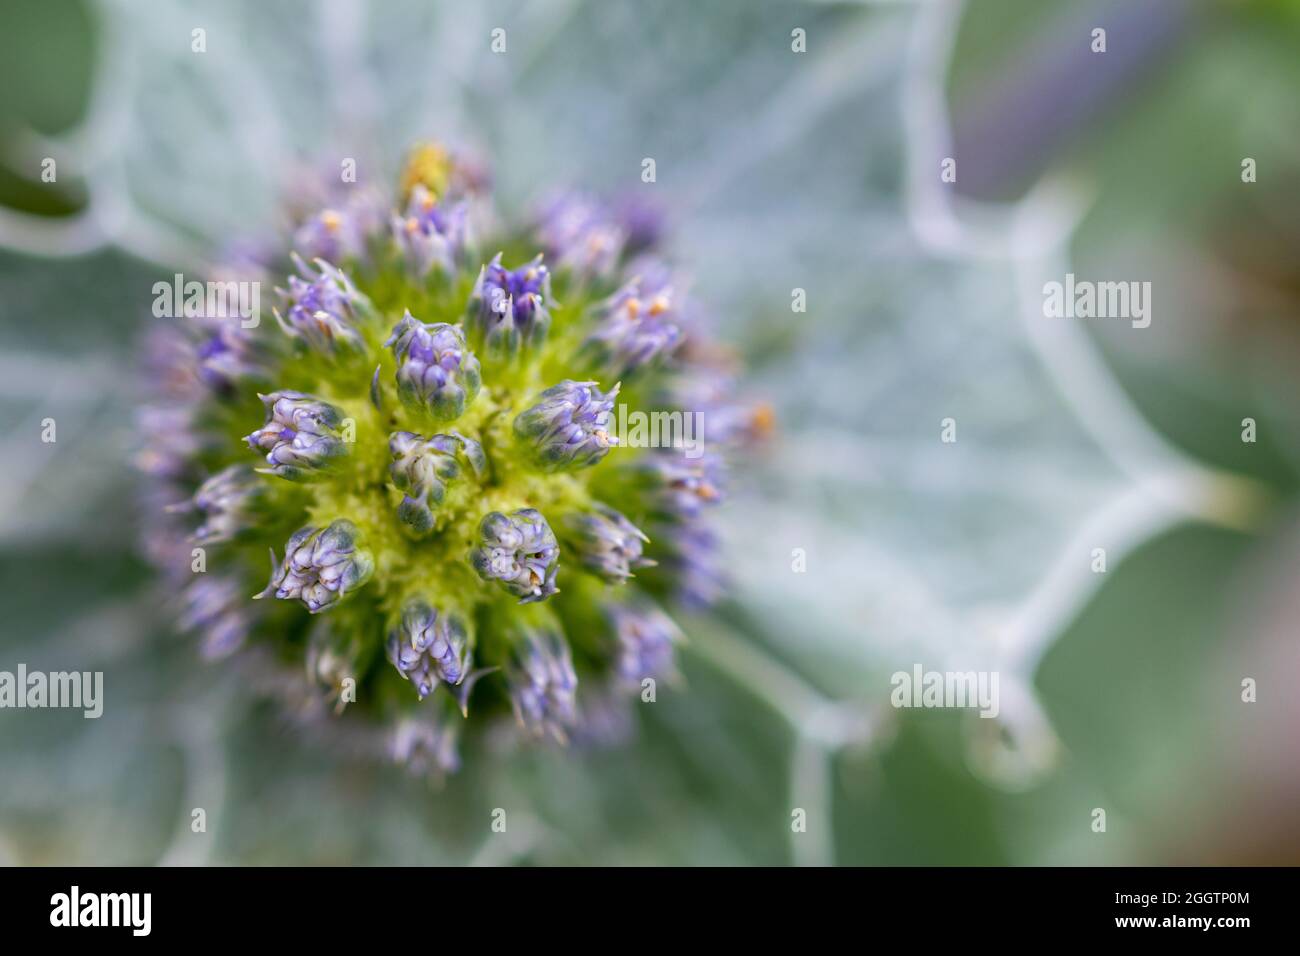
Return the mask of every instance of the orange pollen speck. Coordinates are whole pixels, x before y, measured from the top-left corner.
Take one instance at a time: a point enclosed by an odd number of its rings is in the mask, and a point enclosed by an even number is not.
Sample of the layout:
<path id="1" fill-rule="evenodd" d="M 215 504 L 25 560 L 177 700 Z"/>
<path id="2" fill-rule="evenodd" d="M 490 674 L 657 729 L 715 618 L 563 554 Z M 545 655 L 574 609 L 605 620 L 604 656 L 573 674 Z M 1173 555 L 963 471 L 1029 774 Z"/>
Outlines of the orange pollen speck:
<path id="1" fill-rule="evenodd" d="M 650 315 L 657 315 L 668 310 L 670 308 L 668 299 L 664 296 L 656 296 L 652 302 L 650 308 Z"/>

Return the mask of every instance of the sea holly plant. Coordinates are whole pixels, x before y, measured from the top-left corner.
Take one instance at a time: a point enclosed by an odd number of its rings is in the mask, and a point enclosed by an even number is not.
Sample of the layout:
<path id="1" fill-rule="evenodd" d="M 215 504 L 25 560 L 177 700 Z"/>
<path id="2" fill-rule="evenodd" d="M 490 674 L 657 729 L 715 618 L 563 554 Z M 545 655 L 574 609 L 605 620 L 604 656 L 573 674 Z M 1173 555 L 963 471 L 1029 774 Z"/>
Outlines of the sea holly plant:
<path id="1" fill-rule="evenodd" d="M 627 223 L 619 209 L 573 193 L 540 204 L 533 220 L 494 233 L 480 170 L 467 171 L 441 146 L 414 149 L 385 214 L 374 209 L 374 188 L 307 216 L 287 235 L 282 258 L 263 263 L 277 294 L 273 323 L 173 320 L 153 327 L 145 349 L 148 395 L 139 414 L 140 466 L 149 474 L 147 550 L 179 594 L 179 620 L 198 635 L 205 657 L 238 657 L 303 720 L 324 722 L 421 773 L 443 774 L 465 764 L 478 741 L 503 723 L 530 739 L 585 740 L 584 699 L 603 714 L 616 693 L 632 704 L 644 682 L 674 676 L 674 648 L 683 638 L 671 610 L 714 601 L 726 588 L 709 512 L 725 498 L 724 455 L 757 436 L 767 418 L 708 385 L 732 367 L 680 297 L 643 208 Z M 632 447 L 617 435 L 618 403 L 631 410 L 677 412 L 717 421 L 710 448 Z"/>

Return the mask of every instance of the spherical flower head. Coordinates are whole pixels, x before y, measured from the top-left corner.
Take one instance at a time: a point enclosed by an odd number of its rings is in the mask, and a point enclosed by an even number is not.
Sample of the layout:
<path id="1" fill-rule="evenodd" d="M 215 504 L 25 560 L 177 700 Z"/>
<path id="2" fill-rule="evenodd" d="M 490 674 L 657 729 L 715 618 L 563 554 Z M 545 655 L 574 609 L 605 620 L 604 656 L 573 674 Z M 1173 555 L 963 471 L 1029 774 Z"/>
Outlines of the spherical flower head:
<path id="1" fill-rule="evenodd" d="M 204 519 L 192 536 L 197 543 L 216 543 L 230 540 L 252 523 L 254 505 L 262 491 L 262 483 L 252 468 L 243 464 L 235 464 L 224 469 L 202 482 L 192 499 L 193 508 L 201 513 Z"/>
<path id="2" fill-rule="evenodd" d="M 584 353 L 589 361 L 611 378 L 621 378 L 647 369 L 660 360 L 672 354 L 684 339 L 684 334 L 679 324 L 677 307 L 672 287 L 661 277 L 637 277 L 623 287 L 603 304 L 603 319 L 584 344 Z"/>
<path id="3" fill-rule="evenodd" d="M 356 326 L 359 317 L 370 315 L 370 304 L 344 273 L 323 259 L 316 259 L 314 270 L 295 254 L 293 260 L 300 274 L 288 277 L 288 289 L 277 289 L 284 312 L 279 307 L 274 310 L 275 318 L 287 335 L 319 353 L 329 355 L 360 352 L 366 345 Z"/>
<path id="4" fill-rule="evenodd" d="M 576 720 L 575 694 L 578 682 L 568 645 L 561 636 L 549 630 L 529 630 L 516 646 L 505 672 L 512 705 L 518 725 L 536 736 L 548 735 L 560 742 L 566 741 L 566 731 Z"/>
<path id="5" fill-rule="evenodd" d="M 288 255 L 294 263 L 271 321 L 245 330 L 237 320 L 154 324 L 146 357 L 148 394 L 136 421 L 148 555 L 179 599 L 180 616 L 208 656 L 235 655 L 255 686 L 282 698 L 298 721 L 338 724 L 336 743 L 350 754 L 396 758 L 418 773 L 439 776 L 459 766 L 458 730 L 479 761 L 495 758 L 499 726 L 522 724 L 532 737 L 580 741 L 604 736 L 633 710 L 633 682 L 670 673 L 677 636 L 664 608 L 720 595 L 723 561 L 702 517 L 720 497 L 719 465 L 689 457 L 698 447 L 609 455 L 620 371 L 638 402 L 687 411 L 699 406 L 724 424 L 708 432 L 709 451 L 749 432 L 742 417 L 720 418 L 717 409 L 738 390 L 727 384 L 703 395 L 696 381 L 717 349 L 699 337 L 703 322 L 683 321 L 671 273 L 659 262 L 627 260 L 656 236 L 655 223 L 595 201 L 551 209 L 545 221 L 515 228 L 487 211 L 486 177 L 435 148 L 420 148 L 379 209 L 355 187 L 333 188 L 296 205 L 286 217 L 301 224 L 293 240 L 266 246 L 257 279 Z M 546 253 L 512 269 L 470 256 L 465 236 L 482 231 L 489 251 L 541 249 Z M 265 423 L 239 442 L 260 387 Z M 190 574 L 195 541 L 207 551 L 209 574 Z M 565 297 L 563 311 L 552 299 L 551 282 Z M 562 553 L 565 557 L 564 595 L 557 586 Z M 587 700 L 577 699 L 577 661 Z M 260 555 L 271 551 L 270 582 Z"/>
<path id="6" fill-rule="evenodd" d="M 501 265 L 502 256 L 499 252 L 481 271 L 467 306 L 466 323 L 478 342 L 492 355 L 513 356 L 523 349 L 538 349 L 544 343 L 550 326 L 550 273 L 539 255 L 528 264 L 511 271 Z"/>
<path id="7" fill-rule="evenodd" d="M 602 393 L 596 382 L 565 380 L 541 393 L 532 405 L 514 419 L 514 432 L 533 463 L 544 471 L 573 470 L 589 467 L 601 460 L 618 441 L 609 431 L 609 421 L 619 389 L 618 383 L 609 393 Z"/>
<path id="8" fill-rule="evenodd" d="M 448 274 L 454 272 L 462 257 L 467 241 L 467 208 L 463 202 L 439 201 L 435 193 L 422 184 L 416 184 L 412 190 L 403 215 L 393 217 L 392 224 L 393 233 L 412 273 L 418 277 L 425 277 L 434 267 Z"/>
<path id="9" fill-rule="evenodd" d="M 391 348 L 398 365 L 396 376 L 398 394 L 405 407 L 424 413 L 436 421 L 449 421 L 460 417 L 478 394 L 481 384 L 481 373 L 478 360 L 468 348 L 463 334 L 458 327 L 444 323 L 425 324 L 413 317 L 408 311 L 395 327 L 385 345 Z"/>
<path id="10" fill-rule="evenodd" d="M 649 541 L 645 534 L 619 512 L 598 502 L 591 511 L 569 515 L 564 522 L 566 545 L 571 546 L 582 565 L 608 583 L 623 584 L 632 576 L 634 570 L 654 566 L 656 562 L 643 556 L 643 545 Z"/>
<path id="11" fill-rule="evenodd" d="M 259 396 L 266 409 L 266 423 L 245 438 L 250 448 L 266 452 L 267 472 L 292 480 L 305 480 L 327 467 L 336 459 L 347 453 L 347 448 L 338 431 L 343 419 L 342 413 L 332 405 L 300 392 L 285 390 Z"/>
<path id="12" fill-rule="evenodd" d="M 676 625 L 661 609 L 649 602 L 637 600 L 613 605 L 607 608 L 607 615 L 613 630 L 617 652 L 615 668 L 620 680 L 635 687 L 647 678 L 658 678 L 673 675 L 674 644 L 682 638 Z"/>
<path id="13" fill-rule="evenodd" d="M 535 509 L 525 508 L 508 515 L 498 512 L 489 513 L 481 520 L 478 531 L 479 544 L 469 553 L 470 563 L 484 581 L 495 582 L 510 593 L 520 597 L 520 604 L 542 601 L 558 591 L 555 583 L 558 570 L 559 549 L 554 533 L 541 513 Z"/>
<path id="14" fill-rule="evenodd" d="M 402 676 L 412 682 L 421 701 L 434 692 L 440 681 L 454 686 L 462 683 L 468 675 L 471 661 L 465 627 L 457 616 L 440 612 L 425 601 L 416 599 L 407 603 L 402 612 L 400 624 L 390 632 L 387 645 L 388 658 Z"/>
<path id="15" fill-rule="evenodd" d="M 282 600 L 298 600 L 313 614 L 330 609 L 368 581 L 374 569 L 374 562 L 370 553 L 358 547 L 359 532 L 352 522 L 340 518 L 325 528 L 305 527 L 293 534 L 286 544 L 284 560 L 277 564 L 272 550 L 273 573 L 269 585 L 257 597 L 273 596 Z"/>

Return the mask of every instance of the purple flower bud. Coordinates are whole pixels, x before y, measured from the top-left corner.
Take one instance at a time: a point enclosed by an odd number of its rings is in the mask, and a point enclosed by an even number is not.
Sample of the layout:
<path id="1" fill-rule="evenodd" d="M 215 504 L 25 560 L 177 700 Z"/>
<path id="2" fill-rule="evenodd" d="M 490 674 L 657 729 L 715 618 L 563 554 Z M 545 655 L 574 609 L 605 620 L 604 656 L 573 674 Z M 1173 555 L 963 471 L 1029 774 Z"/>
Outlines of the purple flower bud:
<path id="1" fill-rule="evenodd" d="M 226 541 L 252 525 L 252 506 L 264 489 L 262 483 L 252 468 L 246 465 L 236 464 L 226 468 L 207 479 L 196 491 L 192 500 L 193 507 L 203 514 L 203 521 L 194 533 L 193 537 L 196 542 L 211 543 Z"/>
<path id="2" fill-rule="evenodd" d="M 519 414 L 514 421 L 514 433 L 529 450 L 535 464 L 547 471 L 566 469 L 574 470 L 590 466 L 601 460 L 618 441 L 608 430 L 609 420 L 619 388 L 618 384 L 607 394 L 603 395 L 595 381 L 580 382 L 565 380 L 541 393 L 532 406 Z"/>
<path id="3" fill-rule="evenodd" d="M 306 653 L 306 667 L 308 678 L 333 701 L 335 714 L 341 714 L 350 701 L 344 693 L 344 681 L 350 679 L 355 683 L 360 669 L 359 662 L 362 652 L 361 642 L 355 634 L 348 629 L 336 630 L 324 620 L 318 619 L 308 638 Z"/>
<path id="4" fill-rule="evenodd" d="M 576 721 L 575 693 L 578 684 L 569 648 L 563 637 L 551 630 L 529 631 L 513 649 L 505 674 L 514 713 L 519 724 L 534 735 L 540 736 L 548 734 L 561 743 L 566 741 L 566 729 Z"/>
<path id="5" fill-rule="evenodd" d="M 636 687 L 647 677 L 655 678 L 673 675 L 674 643 L 681 639 L 681 634 L 674 622 L 657 606 L 644 600 L 632 603 L 613 605 L 606 610 L 612 626 L 617 647 L 615 669 L 622 682 Z"/>
<path id="6" fill-rule="evenodd" d="M 676 599 L 688 608 L 705 609 L 716 604 L 723 594 L 726 586 L 719 543 L 716 534 L 706 525 L 696 522 L 665 527 L 661 538 L 669 553 L 664 562 L 667 580 Z"/>
<path id="7" fill-rule="evenodd" d="M 481 271 L 467 306 L 466 325 L 492 354 L 512 356 L 522 348 L 537 347 L 544 343 L 550 324 L 550 274 L 539 255 L 529 263 L 513 271 L 503 268 L 500 252 Z"/>
<path id="8" fill-rule="evenodd" d="M 398 508 L 398 518 L 421 534 L 433 528 L 433 509 L 442 503 L 446 490 L 446 483 L 461 476 L 461 468 L 455 456 L 461 447 L 461 441 L 451 435 L 436 435 L 427 440 L 416 433 L 401 431 L 390 435 L 389 448 L 393 460 L 390 466 L 390 474 L 396 487 L 406 494 Z"/>
<path id="9" fill-rule="evenodd" d="M 243 644 L 251 624 L 246 605 L 245 592 L 238 578 L 213 575 L 200 575 L 186 586 L 182 594 L 183 606 L 179 616 L 179 624 L 183 630 L 197 632 L 200 638 L 200 652 L 205 659 L 217 659 L 231 654 Z"/>
<path id="10" fill-rule="evenodd" d="M 370 313 L 370 305 L 365 296 L 357 290 L 346 275 L 323 259 L 315 259 L 315 272 L 294 253 L 293 260 L 301 276 L 289 276 L 289 290 L 276 289 L 287 311 L 283 316 L 278 308 L 274 310 L 275 319 L 288 336 L 306 343 L 308 347 L 318 352 L 331 355 L 365 349 L 365 341 L 355 327 L 357 319 Z"/>
<path id="11" fill-rule="evenodd" d="M 650 539 L 618 511 L 598 503 L 592 512 L 569 515 L 563 523 L 575 552 L 586 568 L 610 583 L 624 584 L 635 569 L 653 566 L 655 562 L 642 556 L 643 544 Z"/>
<path id="12" fill-rule="evenodd" d="M 197 319 L 199 339 L 195 347 L 195 354 L 199 378 L 211 389 L 221 391 L 229 388 L 242 379 L 259 376 L 261 367 L 255 358 L 251 331 L 242 327 L 240 319 L 206 317 Z"/>
<path id="13" fill-rule="evenodd" d="M 453 272 L 467 241 L 467 208 L 464 203 L 439 202 L 428 188 L 417 183 L 412 189 L 404 216 L 393 217 L 393 232 L 416 276 L 423 276 L 436 266 L 448 272 Z"/>
<path id="14" fill-rule="evenodd" d="M 424 601 L 412 600 L 403 610 L 400 625 L 389 633 L 387 645 L 388 658 L 402 676 L 413 683 L 421 700 L 433 692 L 441 680 L 455 686 L 464 681 L 471 667 L 471 655 L 464 626 L 455 616 L 439 612 Z"/>
<path id="15" fill-rule="evenodd" d="M 457 732 L 454 724 L 431 713 L 422 713 L 418 716 L 403 718 L 394 728 L 389 745 L 389 753 L 394 762 L 407 768 L 414 775 L 440 777 L 445 774 L 456 772 L 461 765 L 457 749 Z"/>
<path id="16" fill-rule="evenodd" d="M 584 344 L 584 354 L 610 377 L 621 378 L 672 353 L 683 340 L 672 288 L 662 278 L 646 279 L 638 276 L 603 304 L 603 320 Z"/>
<path id="17" fill-rule="evenodd" d="M 273 572 L 269 585 L 256 598 L 272 595 L 277 599 L 299 599 L 312 614 L 328 609 L 368 581 L 374 567 L 373 559 L 369 552 L 357 548 L 358 530 L 350 521 L 339 519 L 326 528 L 304 527 L 297 532 L 287 541 L 284 560 L 277 565 L 272 551 Z"/>
<path id="18" fill-rule="evenodd" d="M 396 378 L 399 396 L 408 408 L 426 413 L 440 421 L 450 420 L 460 416 L 477 395 L 481 384 L 479 360 L 468 349 L 462 332 L 458 327 L 444 323 L 425 324 L 414 318 L 408 311 L 395 327 L 385 345 L 391 347 L 398 364 Z"/>
<path id="19" fill-rule="evenodd" d="M 311 396 L 299 392 L 285 390 L 259 396 L 268 410 L 265 426 L 245 437 L 251 449 L 265 451 L 269 468 L 260 470 L 291 480 L 304 480 L 327 466 L 335 459 L 348 452 L 337 431 L 343 419 L 338 409 Z"/>
<path id="20" fill-rule="evenodd" d="M 364 250 L 364 232 L 358 219 L 342 209 L 327 208 L 309 217 L 294 231 L 293 242 L 294 248 L 304 253 L 311 259 L 321 258 L 333 262 L 341 262 L 346 259 L 360 256 Z"/>
<path id="21" fill-rule="evenodd" d="M 617 266 L 625 245 L 625 232 L 603 204 L 589 196 L 577 193 L 565 193 L 554 198 L 543 206 L 537 220 L 537 233 L 543 249 L 561 267 L 583 276 L 606 276 Z"/>
<path id="22" fill-rule="evenodd" d="M 542 601 L 559 590 L 555 585 L 559 552 L 557 541 L 545 518 L 535 509 L 525 508 L 508 515 L 493 511 L 481 520 L 478 531 L 480 544 L 469 553 L 470 563 L 484 581 L 496 581 L 509 592 L 521 598 L 520 604 Z"/>
<path id="23" fill-rule="evenodd" d="M 633 467 L 640 473 L 642 482 L 655 502 L 657 510 L 668 517 L 689 522 L 698 518 L 706 508 L 719 504 L 724 499 L 723 484 L 724 475 L 722 458 L 711 452 L 704 452 L 697 458 L 691 459 L 674 451 L 666 451 L 646 456 Z"/>
<path id="24" fill-rule="evenodd" d="M 625 255 L 632 257 L 658 246 L 667 229 L 664 211 L 658 206 L 645 201 L 630 193 L 615 205 L 614 216 L 626 236 Z"/>

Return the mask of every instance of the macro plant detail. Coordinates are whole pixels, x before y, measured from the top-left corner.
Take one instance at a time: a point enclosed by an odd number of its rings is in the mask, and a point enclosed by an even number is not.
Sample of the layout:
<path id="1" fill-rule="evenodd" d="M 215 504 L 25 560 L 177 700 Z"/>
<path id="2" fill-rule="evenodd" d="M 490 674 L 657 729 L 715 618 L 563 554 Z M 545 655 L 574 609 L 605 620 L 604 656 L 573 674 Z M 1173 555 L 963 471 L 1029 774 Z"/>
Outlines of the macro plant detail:
<path id="1" fill-rule="evenodd" d="M 725 578 L 708 512 L 724 498 L 723 454 L 761 436 L 770 419 L 719 386 L 735 365 L 707 332 L 658 247 L 663 228 L 643 207 L 606 205 L 580 193 L 557 196 L 515 230 L 492 227 L 480 171 L 435 145 L 413 150 L 390 200 L 360 187 L 302 219 L 263 269 L 277 291 L 273 323 L 192 318 L 154 326 L 146 346 L 147 395 L 138 417 L 139 465 L 148 475 L 148 552 L 180 595 L 181 619 L 210 658 L 234 656 L 306 720 L 336 725 L 419 774 L 455 771 L 475 744 L 504 725 L 528 739 L 584 740 L 585 699 L 602 712 L 615 692 L 631 704 L 645 681 L 675 676 L 674 649 L 683 639 L 671 609 L 707 605 L 721 596 Z M 703 457 L 680 447 L 631 447 L 615 433 L 617 404 L 698 416 L 714 425 Z"/>

